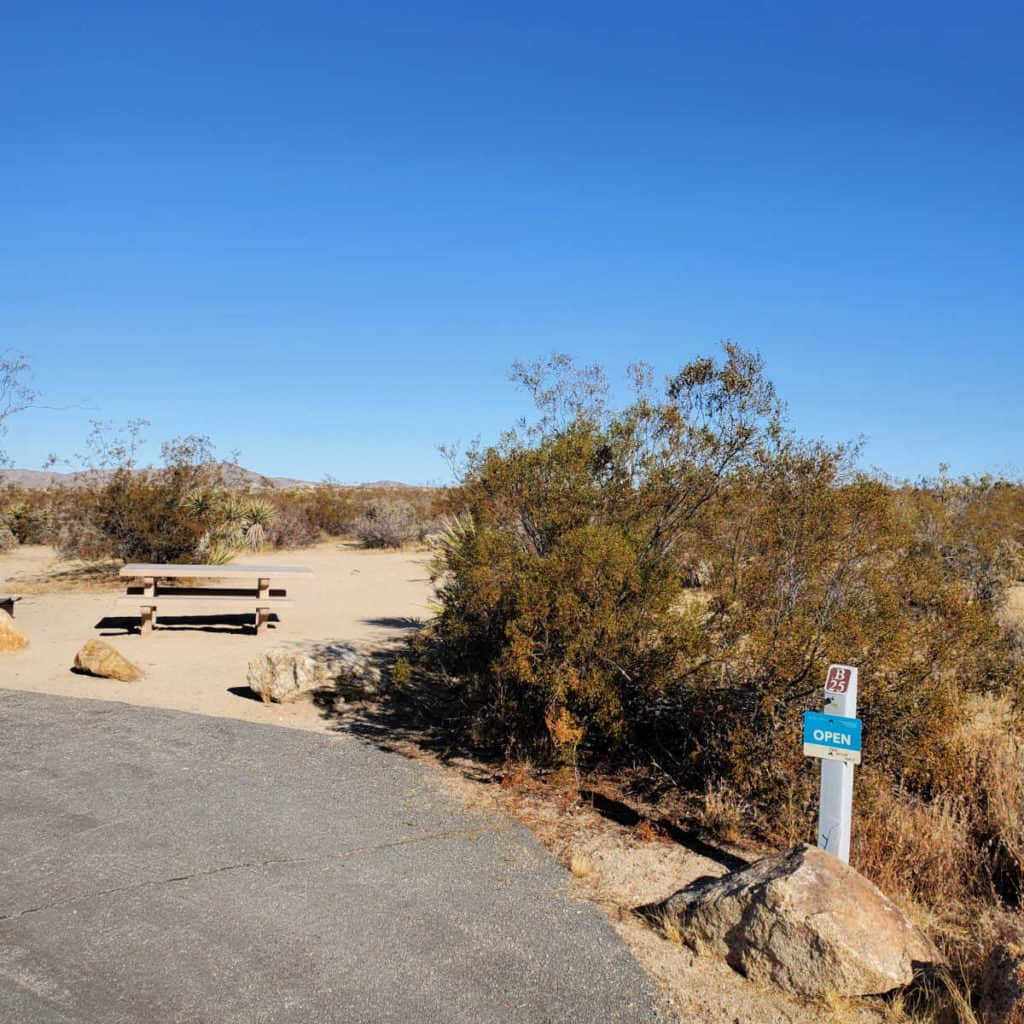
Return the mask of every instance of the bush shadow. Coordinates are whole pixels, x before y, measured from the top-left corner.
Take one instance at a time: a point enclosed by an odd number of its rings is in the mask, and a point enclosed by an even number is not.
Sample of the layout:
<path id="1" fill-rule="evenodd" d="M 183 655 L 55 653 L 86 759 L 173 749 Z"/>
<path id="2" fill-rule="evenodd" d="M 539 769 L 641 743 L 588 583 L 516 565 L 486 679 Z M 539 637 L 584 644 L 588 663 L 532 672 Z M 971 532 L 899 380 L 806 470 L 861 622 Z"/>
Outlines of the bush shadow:
<path id="1" fill-rule="evenodd" d="M 508 773 L 507 757 L 497 749 L 489 751 L 471 747 L 466 740 L 466 723 L 472 712 L 460 690 L 445 679 L 418 671 L 407 685 L 390 687 L 385 694 L 374 700 L 339 702 L 336 691 L 317 691 L 312 698 L 332 730 L 351 734 L 380 750 L 409 756 L 412 751 L 420 751 L 447 763 L 459 758 L 459 769 L 474 781 L 487 785 L 501 785 Z M 686 827 L 664 816 L 650 817 L 625 802 L 591 787 L 579 789 L 579 798 L 605 819 L 631 830 L 647 824 L 665 839 L 723 867 L 727 872 L 742 869 L 752 862 L 711 841 L 701 830 Z M 411 651 L 408 642 L 397 642 L 366 655 L 387 680 L 396 659 Z M 347 644 L 326 645 L 323 650 L 351 649 Z"/>
<path id="2" fill-rule="evenodd" d="M 380 628 L 404 632 L 422 629 L 424 622 L 418 617 L 402 616 L 386 617 L 366 618 L 360 620 L 363 624 Z"/>

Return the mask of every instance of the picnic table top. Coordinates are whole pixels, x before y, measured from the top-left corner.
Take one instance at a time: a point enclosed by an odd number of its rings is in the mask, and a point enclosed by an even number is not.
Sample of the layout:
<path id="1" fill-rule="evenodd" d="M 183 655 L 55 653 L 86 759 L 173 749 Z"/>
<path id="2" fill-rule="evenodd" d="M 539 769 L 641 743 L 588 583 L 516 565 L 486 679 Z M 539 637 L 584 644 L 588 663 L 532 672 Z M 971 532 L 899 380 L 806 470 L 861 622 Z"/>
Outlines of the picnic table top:
<path id="1" fill-rule="evenodd" d="M 269 564 L 258 565 L 248 564 L 206 565 L 182 564 L 157 564 L 131 563 L 122 567 L 118 574 L 123 577 L 163 577 L 224 578 L 241 576 L 263 578 L 274 578 L 313 575 L 313 569 L 302 566 L 288 566 Z"/>

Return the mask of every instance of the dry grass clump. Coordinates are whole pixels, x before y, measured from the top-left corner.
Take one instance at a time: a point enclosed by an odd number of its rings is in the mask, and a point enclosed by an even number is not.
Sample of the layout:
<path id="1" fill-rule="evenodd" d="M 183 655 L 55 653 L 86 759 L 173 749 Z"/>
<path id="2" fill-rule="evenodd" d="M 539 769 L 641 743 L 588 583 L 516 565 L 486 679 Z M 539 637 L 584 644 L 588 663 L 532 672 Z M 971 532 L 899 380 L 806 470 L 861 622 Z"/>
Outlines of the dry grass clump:
<path id="1" fill-rule="evenodd" d="M 593 863 L 584 855 L 573 852 L 570 857 L 569 862 L 569 869 L 571 874 L 578 879 L 582 879 L 591 875 L 593 871 Z"/>
<path id="2" fill-rule="evenodd" d="M 852 863 L 904 907 L 943 950 L 951 967 L 941 989 L 931 994 L 960 1021 L 971 1021 L 969 994 L 979 986 L 990 950 L 1020 930 L 1019 910 L 1024 896 L 1024 749 L 1020 738 L 1007 728 L 1005 701 L 980 704 L 976 719 L 951 740 L 946 752 L 946 767 L 941 790 L 930 797 L 887 785 L 879 775 L 865 771 L 857 784 L 862 793 L 853 840 Z"/>
<path id="3" fill-rule="evenodd" d="M 741 839 L 749 825 L 750 809 L 747 803 L 730 787 L 720 782 L 716 783 L 708 782 L 702 795 L 697 815 L 697 820 L 701 827 L 729 842 L 735 842 Z"/>
<path id="4" fill-rule="evenodd" d="M 679 925 L 679 921 L 677 917 L 667 912 L 662 912 L 658 917 L 655 923 L 658 931 L 667 941 L 677 945 L 681 945 L 685 942 L 683 932 Z"/>

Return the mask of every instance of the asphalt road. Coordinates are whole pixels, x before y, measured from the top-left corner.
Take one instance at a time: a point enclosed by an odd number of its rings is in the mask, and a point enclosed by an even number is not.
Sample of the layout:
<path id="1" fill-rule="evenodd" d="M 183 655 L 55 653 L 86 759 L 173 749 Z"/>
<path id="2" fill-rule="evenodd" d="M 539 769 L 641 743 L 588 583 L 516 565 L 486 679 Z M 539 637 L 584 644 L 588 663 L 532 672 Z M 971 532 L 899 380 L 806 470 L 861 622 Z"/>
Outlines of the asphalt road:
<path id="1" fill-rule="evenodd" d="M 72 1021 L 93 1024 L 403 1022 L 589 1022 L 638 1024 L 660 1019 L 654 988 L 597 910 L 568 896 L 566 876 L 526 830 L 499 816 L 467 809 L 446 788 L 436 772 L 356 740 L 166 711 L 0 690 L 0 1020 L 7 1024 Z"/>

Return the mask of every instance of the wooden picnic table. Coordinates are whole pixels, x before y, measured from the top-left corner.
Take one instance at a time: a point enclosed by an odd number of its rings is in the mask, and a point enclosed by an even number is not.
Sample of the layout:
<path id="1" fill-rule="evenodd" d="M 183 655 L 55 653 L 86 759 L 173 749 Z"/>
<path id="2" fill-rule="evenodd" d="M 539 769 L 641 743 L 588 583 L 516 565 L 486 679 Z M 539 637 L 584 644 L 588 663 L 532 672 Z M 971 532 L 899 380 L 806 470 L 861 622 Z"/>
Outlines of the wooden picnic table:
<path id="1" fill-rule="evenodd" d="M 285 588 L 273 585 L 283 580 L 314 575 L 312 569 L 303 566 L 255 565 L 234 564 L 220 565 L 158 564 L 132 563 L 124 566 L 118 575 L 136 581 L 128 584 L 126 596 L 118 600 L 122 604 L 132 604 L 139 608 L 142 634 L 150 632 L 156 623 L 159 609 L 184 605 L 214 604 L 222 611 L 235 610 L 255 612 L 255 630 L 257 635 L 266 624 L 272 609 L 292 605 Z M 165 581 L 213 580 L 229 582 L 230 586 L 164 586 Z"/>

